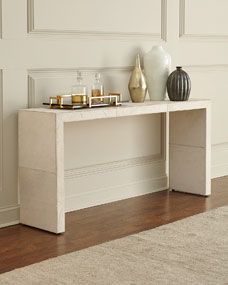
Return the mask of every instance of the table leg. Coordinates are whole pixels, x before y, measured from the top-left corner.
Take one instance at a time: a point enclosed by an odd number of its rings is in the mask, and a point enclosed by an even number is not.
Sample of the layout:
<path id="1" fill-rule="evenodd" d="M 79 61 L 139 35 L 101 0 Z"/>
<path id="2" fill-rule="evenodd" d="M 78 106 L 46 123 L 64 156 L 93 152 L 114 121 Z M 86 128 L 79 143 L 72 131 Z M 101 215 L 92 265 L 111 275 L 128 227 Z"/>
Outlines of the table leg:
<path id="1" fill-rule="evenodd" d="M 211 163 L 211 155 L 210 112 L 210 108 L 194 110 L 170 112 L 169 121 L 170 121 L 169 136 L 169 177 L 170 189 L 178 191 L 207 196 L 211 195 L 211 177 L 210 173 Z"/>
<path id="2" fill-rule="evenodd" d="M 65 232 L 64 179 L 64 164 L 63 157 L 64 153 L 63 144 L 63 124 L 56 114 L 20 111 L 19 116 L 19 182 L 20 202 L 21 206 L 20 211 L 20 222 L 24 224 L 52 232 L 57 233 Z"/>

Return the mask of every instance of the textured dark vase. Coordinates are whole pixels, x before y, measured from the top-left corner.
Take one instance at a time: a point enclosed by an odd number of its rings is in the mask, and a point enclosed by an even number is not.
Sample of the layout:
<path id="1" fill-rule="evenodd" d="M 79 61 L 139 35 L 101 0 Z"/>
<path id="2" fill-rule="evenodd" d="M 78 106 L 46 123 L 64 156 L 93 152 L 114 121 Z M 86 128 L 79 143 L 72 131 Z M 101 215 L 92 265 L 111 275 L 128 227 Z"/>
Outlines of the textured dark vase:
<path id="1" fill-rule="evenodd" d="M 169 98 L 172 101 L 186 101 L 190 98 L 189 97 L 191 89 L 191 81 L 189 75 L 182 69 L 183 68 L 178 66 L 177 69 L 170 74 L 167 81 L 167 90 Z"/>

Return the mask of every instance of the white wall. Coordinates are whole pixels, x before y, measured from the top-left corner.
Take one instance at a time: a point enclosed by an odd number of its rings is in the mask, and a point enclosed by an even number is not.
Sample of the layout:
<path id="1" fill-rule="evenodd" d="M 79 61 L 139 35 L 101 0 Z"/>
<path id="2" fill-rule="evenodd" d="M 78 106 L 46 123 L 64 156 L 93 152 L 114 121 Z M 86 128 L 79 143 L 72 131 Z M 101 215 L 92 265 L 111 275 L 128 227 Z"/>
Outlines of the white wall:
<path id="1" fill-rule="evenodd" d="M 81 68 L 90 84 L 94 71 L 100 70 L 104 76 L 106 90 L 121 91 L 127 100 L 127 83 L 136 52 L 145 53 L 155 44 L 162 44 L 172 57 L 173 68 L 177 65 L 183 65 L 192 78 L 192 98 L 209 98 L 213 101 L 212 140 L 212 176 L 216 177 L 228 174 L 228 131 L 226 127 L 228 99 L 228 59 L 227 55 L 228 39 L 227 0 L 144 0 L 138 1 L 82 0 L 2 0 L 0 12 L 1 21 L 0 58 L 0 186 L 0 225 L 17 223 L 19 211 L 17 188 L 17 110 L 30 106 L 39 106 L 47 96 L 68 92 L 75 79 L 76 70 Z M 66 145 L 65 155 L 67 208 L 69 211 L 74 207 L 80 208 L 162 189 L 166 186 L 165 162 L 164 158 L 162 118 L 157 115 L 134 119 L 130 118 L 79 124 L 70 124 L 65 127 Z M 87 148 L 87 153 L 83 153 L 85 144 Z"/>

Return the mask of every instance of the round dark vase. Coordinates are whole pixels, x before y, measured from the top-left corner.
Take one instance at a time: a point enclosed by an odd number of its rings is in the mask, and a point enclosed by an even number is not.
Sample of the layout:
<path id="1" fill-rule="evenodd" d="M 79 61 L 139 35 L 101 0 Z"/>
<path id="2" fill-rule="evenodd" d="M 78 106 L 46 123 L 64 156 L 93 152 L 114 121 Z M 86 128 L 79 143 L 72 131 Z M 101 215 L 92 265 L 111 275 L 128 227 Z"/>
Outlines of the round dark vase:
<path id="1" fill-rule="evenodd" d="M 169 98 L 172 101 L 187 101 L 189 98 L 190 93 L 191 89 L 191 81 L 189 76 L 183 69 L 182 71 L 182 67 L 178 66 L 175 71 L 172 72 L 169 76 L 167 82 L 167 90 Z"/>

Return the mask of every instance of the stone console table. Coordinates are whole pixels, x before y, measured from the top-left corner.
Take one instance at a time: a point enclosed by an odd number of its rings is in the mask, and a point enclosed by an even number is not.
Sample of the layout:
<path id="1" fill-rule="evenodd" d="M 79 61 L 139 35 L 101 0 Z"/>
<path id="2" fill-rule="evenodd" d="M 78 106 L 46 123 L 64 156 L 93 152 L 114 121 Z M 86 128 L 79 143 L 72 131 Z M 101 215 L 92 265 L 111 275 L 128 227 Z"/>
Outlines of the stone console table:
<path id="1" fill-rule="evenodd" d="M 20 221 L 21 223 L 56 233 L 61 233 L 65 231 L 65 203 L 64 180 L 64 123 L 70 122 L 92 120 L 159 113 L 162 113 L 166 115 L 167 134 L 166 138 L 169 164 L 169 188 L 178 191 L 207 196 L 211 194 L 210 173 L 210 158 L 211 154 L 210 129 L 210 101 L 206 100 L 193 100 L 186 102 L 154 101 L 142 103 L 124 103 L 119 107 L 108 107 L 78 110 L 59 110 L 40 108 L 19 110 L 19 178 L 20 200 L 21 205 L 20 214 Z"/>

